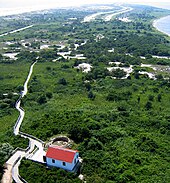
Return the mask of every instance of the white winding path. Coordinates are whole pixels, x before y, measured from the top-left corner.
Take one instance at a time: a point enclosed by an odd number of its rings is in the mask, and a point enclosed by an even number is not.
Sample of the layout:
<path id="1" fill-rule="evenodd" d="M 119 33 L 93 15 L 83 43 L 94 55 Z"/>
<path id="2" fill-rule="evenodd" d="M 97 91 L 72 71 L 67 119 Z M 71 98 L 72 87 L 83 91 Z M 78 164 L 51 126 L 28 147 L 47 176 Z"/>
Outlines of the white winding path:
<path id="1" fill-rule="evenodd" d="M 45 155 L 45 152 L 43 148 L 43 142 L 35 137 L 28 134 L 23 133 L 19 131 L 21 125 L 23 121 L 25 113 L 23 109 L 21 107 L 21 99 L 27 94 L 28 90 L 28 83 L 31 77 L 33 70 L 33 68 L 36 63 L 35 61 L 31 66 L 30 69 L 29 73 L 26 80 L 24 84 L 24 90 L 22 91 L 20 96 L 15 106 L 16 108 L 19 112 L 20 113 L 16 123 L 14 127 L 14 133 L 15 135 L 19 135 L 24 138 L 27 138 L 29 141 L 29 145 L 27 149 L 23 149 L 17 148 L 13 154 L 6 163 L 6 165 L 7 169 L 6 169 L 2 179 L 2 183 L 12 183 L 11 174 L 16 183 L 20 183 L 27 182 L 21 178 L 19 174 L 19 166 L 23 157 L 39 162 L 44 163 L 43 159 L 43 155 Z"/>
<path id="2" fill-rule="evenodd" d="M 29 73 L 26 80 L 24 84 L 24 89 L 21 93 L 21 95 L 17 102 L 16 103 L 15 108 L 16 106 L 16 108 L 20 113 L 20 114 L 17 121 L 15 126 L 14 127 L 14 134 L 17 135 L 19 134 L 19 129 L 24 118 L 25 113 L 23 109 L 20 107 L 21 101 L 22 98 L 27 94 L 28 90 L 28 83 L 32 74 L 33 70 L 33 68 L 36 62 L 35 62 L 31 65 Z"/>

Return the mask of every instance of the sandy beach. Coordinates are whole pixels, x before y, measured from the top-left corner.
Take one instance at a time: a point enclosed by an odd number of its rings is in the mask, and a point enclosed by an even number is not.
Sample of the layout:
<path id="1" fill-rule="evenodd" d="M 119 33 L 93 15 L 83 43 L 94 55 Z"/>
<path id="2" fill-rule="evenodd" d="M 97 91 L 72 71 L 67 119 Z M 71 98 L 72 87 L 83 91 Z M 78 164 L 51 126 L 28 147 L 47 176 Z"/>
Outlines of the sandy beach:
<path id="1" fill-rule="evenodd" d="M 167 31 L 169 32 L 167 32 L 164 30 L 162 30 L 164 29 L 159 27 L 161 26 L 157 25 L 162 21 L 167 21 L 165 20 L 170 19 L 170 15 L 165 17 L 164 17 L 153 21 L 153 27 L 154 27 L 159 31 L 169 36 L 170 36 L 170 30 Z M 168 21 L 167 22 L 168 24 Z"/>

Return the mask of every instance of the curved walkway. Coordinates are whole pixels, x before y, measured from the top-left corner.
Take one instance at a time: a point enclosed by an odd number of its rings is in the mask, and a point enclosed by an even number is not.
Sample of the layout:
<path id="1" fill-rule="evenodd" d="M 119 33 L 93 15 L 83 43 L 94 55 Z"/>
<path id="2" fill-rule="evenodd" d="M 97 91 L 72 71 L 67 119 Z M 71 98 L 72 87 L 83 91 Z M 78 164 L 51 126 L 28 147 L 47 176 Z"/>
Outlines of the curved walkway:
<path id="1" fill-rule="evenodd" d="M 27 138 L 29 141 L 29 145 L 27 149 L 23 149 L 17 148 L 14 152 L 13 154 L 6 163 L 6 165 L 5 163 L 6 169 L 1 182 L 4 183 L 12 183 L 12 178 L 13 178 L 16 183 L 22 183 L 26 182 L 25 180 L 20 177 L 18 168 L 21 162 L 22 158 L 24 158 L 31 159 L 31 160 L 39 162 L 44 163 L 43 159 L 43 155 L 45 155 L 45 151 L 43 149 L 43 141 L 42 141 L 31 135 L 24 133 L 20 132 L 19 130 L 24 118 L 25 113 L 23 108 L 21 106 L 20 107 L 22 98 L 27 94 L 28 90 L 28 83 L 31 77 L 33 70 L 33 68 L 36 63 L 35 61 L 31 66 L 26 80 L 24 84 L 24 90 L 22 91 L 20 96 L 16 103 L 15 107 L 19 112 L 20 113 L 16 123 L 14 127 L 14 133 L 15 135 L 19 135 L 24 138 Z"/>

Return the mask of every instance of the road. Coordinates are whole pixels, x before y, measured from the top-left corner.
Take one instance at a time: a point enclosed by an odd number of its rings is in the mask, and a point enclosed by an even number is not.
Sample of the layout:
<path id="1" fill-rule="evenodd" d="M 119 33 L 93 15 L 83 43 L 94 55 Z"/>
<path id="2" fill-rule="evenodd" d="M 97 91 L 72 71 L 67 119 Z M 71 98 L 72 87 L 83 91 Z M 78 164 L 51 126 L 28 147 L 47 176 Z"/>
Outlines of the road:
<path id="1" fill-rule="evenodd" d="M 126 13 L 133 10 L 133 8 L 129 7 L 122 7 L 122 11 L 121 9 L 120 11 L 107 16 L 103 19 L 106 21 L 110 21 L 112 18 L 113 17 L 120 14 Z"/>
<path id="2" fill-rule="evenodd" d="M 122 9 L 115 12 L 116 11 L 101 12 L 96 13 L 91 15 L 86 16 L 83 21 L 84 22 L 89 22 L 95 20 L 97 16 L 109 14 L 109 15 L 102 18 L 106 21 L 110 21 L 112 18 L 114 16 L 128 12 L 133 10 L 134 9 L 130 7 L 126 7 L 120 6 Z"/>
<path id="3" fill-rule="evenodd" d="M 26 29 L 32 28 L 34 25 L 29 25 L 31 26 L 28 26 L 18 29 L 8 32 L 1 34 L 0 33 L 0 37 L 7 36 L 5 35 L 11 34 L 22 31 Z"/>

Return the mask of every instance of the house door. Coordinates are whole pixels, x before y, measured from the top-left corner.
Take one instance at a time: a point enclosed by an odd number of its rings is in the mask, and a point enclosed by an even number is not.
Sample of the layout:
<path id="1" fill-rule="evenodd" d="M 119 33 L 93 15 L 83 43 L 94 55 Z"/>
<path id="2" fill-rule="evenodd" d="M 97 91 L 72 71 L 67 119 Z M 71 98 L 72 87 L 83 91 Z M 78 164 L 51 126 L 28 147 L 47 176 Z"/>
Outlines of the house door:
<path id="1" fill-rule="evenodd" d="M 43 161 L 46 162 L 46 156 L 43 156 Z"/>

